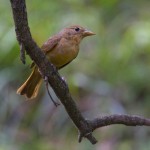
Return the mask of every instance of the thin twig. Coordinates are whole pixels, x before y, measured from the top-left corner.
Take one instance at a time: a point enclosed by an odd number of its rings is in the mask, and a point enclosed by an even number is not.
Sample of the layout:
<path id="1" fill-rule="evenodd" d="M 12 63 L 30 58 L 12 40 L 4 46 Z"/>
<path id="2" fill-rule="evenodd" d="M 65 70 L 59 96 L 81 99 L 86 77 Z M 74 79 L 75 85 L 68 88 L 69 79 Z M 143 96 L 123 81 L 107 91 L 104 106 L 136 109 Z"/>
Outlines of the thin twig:
<path id="1" fill-rule="evenodd" d="M 45 85 L 49 96 L 51 100 L 56 107 L 60 105 L 59 103 L 55 102 L 55 101 L 51 95 L 50 91 L 48 87 L 49 83 L 48 85 L 48 79 L 49 78 L 45 77 Z"/>

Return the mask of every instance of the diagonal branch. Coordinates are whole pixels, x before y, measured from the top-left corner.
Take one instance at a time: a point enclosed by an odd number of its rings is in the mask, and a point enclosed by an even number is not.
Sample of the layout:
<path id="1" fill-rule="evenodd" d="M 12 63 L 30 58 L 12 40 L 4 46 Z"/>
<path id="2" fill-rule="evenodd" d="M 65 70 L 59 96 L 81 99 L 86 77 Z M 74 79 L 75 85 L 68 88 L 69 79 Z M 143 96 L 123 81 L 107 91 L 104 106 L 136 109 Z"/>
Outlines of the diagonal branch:
<path id="1" fill-rule="evenodd" d="M 68 88 L 68 86 L 64 80 L 61 77 L 56 69 L 46 58 L 44 54 L 32 38 L 28 24 L 26 7 L 25 0 L 10 0 L 13 13 L 13 16 L 15 24 L 15 28 L 17 39 L 19 43 L 20 47 L 23 47 L 21 54 L 22 55 L 22 59 L 23 63 L 25 60 L 24 53 L 24 49 L 25 49 L 27 53 L 34 62 L 35 62 L 39 69 L 43 78 L 47 77 L 49 83 L 53 89 L 55 93 L 62 103 L 66 110 L 68 114 L 79 131 L 79 142 L 81 142 L 82 138 L 85 137 L 93 144 L 97 142 L 95 138 L 92 135 L 92 130 L 93 132 L 96 128 L 108 125 L 115 124 L 136 125 L 145 125 L 150 126 L 150 120 L 134 116 L 120 115 L 107 116 L 98 118 L 91 121 L 86 120 L 82 115 L 77 107 L 75 102 L 73 100 Z"/>

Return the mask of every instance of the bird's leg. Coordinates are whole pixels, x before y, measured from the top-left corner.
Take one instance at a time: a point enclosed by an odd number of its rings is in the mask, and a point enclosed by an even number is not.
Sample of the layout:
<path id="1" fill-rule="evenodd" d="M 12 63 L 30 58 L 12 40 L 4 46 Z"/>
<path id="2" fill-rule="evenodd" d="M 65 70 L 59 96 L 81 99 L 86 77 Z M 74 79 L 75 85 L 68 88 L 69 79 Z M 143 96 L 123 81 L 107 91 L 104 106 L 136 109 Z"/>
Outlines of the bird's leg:
<path id="1" fill-rule="evenodd" d="M 53 103 L 56 107 L 60 105 L 59 103 L 55 102 L 55 101 L 52 97 L 49 90 L 48 85 L 48 79 L 45 75 L 44 81 L 45 79 L 45 85 L 49 96 Z"/>

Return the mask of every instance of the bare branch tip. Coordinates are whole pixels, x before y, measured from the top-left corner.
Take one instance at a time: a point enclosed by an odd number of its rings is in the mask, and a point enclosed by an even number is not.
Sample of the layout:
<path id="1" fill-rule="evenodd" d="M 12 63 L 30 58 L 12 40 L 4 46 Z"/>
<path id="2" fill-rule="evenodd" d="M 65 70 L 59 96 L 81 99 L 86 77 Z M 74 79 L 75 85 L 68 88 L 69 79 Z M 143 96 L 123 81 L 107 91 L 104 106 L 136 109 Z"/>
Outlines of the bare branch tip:
<path id="1" fill-rule="evenodd" d="M 84 134 L 80 132 L 78 138 L 78 142 L 81 143 L 83 138 L 85 137 L 86 138 L 93 144 L 96 144 L 97 142 L 96 138 L 92 136 L 92 132 L 91 132 Z"/>
<path id="2" fill-rule="evenodd" d="M 88 132 L 85 136 L 92 144 L 96 144 L 97 142 L 96 138 L 94 137 L 93 136 L 91 131 L 89 134 Z"/>

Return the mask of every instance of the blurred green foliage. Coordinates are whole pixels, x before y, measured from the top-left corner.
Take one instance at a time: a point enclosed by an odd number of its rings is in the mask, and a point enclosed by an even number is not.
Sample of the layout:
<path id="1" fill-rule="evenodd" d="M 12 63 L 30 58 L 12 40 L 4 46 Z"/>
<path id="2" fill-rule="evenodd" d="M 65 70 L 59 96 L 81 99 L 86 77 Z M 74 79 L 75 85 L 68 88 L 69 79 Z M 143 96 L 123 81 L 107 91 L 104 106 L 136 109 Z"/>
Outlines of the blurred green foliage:
<path id="1" fill-rule="evenodd" d="M 27 0 L 27 7 L 29 23 L 32 34 L 36 42 L 40 45 L 52 35 L 58 32 L 60 29 L 73 24 L 79 24 L 95 32 L 96 36 L 91 37 L 84 40 L 81 45 L 79 56 L 69 65 L 60 71 L 61 75 L 65 77 L 69 85 L 71 93 L 78 104 L 84 116 L 88 118 L 93 118 L 100 115 L 112 114 L 116 113 L 121 114 L 132 114 L 150 117 L 150 37 L 150 15 L 149 11 L 150 5 L 150 1 L 146 0 L 126 0 L 122 1 L 116 0 L 60 0 L 62 1 L 54 0 L 35 0 L 33 1 Z M 29 66 L 31 63 L 30 57 L 26 57 L 27 61 L 26 66 L 22 64 L 19 58 L 19 47 L 16 39 L 13 19 L 9 0 L 1 0 L 0 11 L 0 134 L 0 150 L 19 150 L 34 149 L 38 150 L 59 149 L 86 150 L 90 149 L 103 150 L 150 150 L 150 130 L 146 127 L 126 127 L 119 125 L 102 128 L 94 133 L 99 141 L 97 145 L 93 146 L 86 139 L 80 144 L 77 143 L 77 132 L 61 104 L 57 109 L 53 105 L 43 87 L 39 96 L 35 101 L 25 101 L 25 98 L 16 94 L 16 90 L 23 82 L 27 77 L 31 71 Z M 53 92 L 53 97 L 57 99 Z"/>

